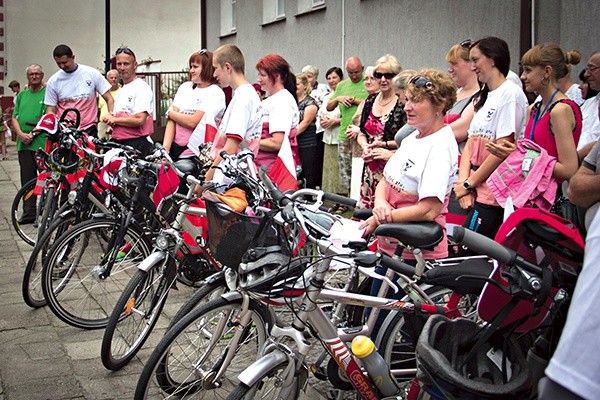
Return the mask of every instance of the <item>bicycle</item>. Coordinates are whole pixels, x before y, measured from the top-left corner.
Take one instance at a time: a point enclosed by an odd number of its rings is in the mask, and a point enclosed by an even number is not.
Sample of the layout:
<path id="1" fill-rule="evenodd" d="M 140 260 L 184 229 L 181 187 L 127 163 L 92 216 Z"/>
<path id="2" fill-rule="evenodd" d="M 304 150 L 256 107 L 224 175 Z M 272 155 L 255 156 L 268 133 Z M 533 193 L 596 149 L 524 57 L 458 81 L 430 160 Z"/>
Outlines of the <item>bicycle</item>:
<path id="1" fill-rule="evenodd" d="M 22 295 L 26 304 L 33 308 L 38 308 L 47 304 L 43 294 L 41 284 L 42 266 L 49 250 L 56 239 L 69 229 L 81 222 L 90 219 L 94 213 L 101 213 L 105 215 L 112 214 L 122 207 L 126 200 L 120 193 L 117 188 L 103 190 L 103 182 L 99 177 L 97 172 L 99 168 L 98 162 L 105 156 L 95 153 L 93 146 L 105 150 L 116 149 L 133 152 L 133 149 L 107 142 L 96 140 L 92 143 L 78 144 L 79 140 L 84 137 L 84 132 L 65 132 L 65 138 L 69 138 L 72 144 L 79 149 L 86 159 L 81 163 L 87 165 L 84 176 L 74 192 L 70 193 L 66 201 L 56 213 L 52 223 L 46 230 L 43 236 L 37 240 L 24 271 L 22 287 Z"/>
<path id="2" fill-rule="evenodd" d="M 73 108 L 65 109 L 59 120 L 52 114 L 46 114 L 41 117 L 32 132 L 36 135 L 43 133 L 48 135 L 45 152 L 41 149 L 36 152 L 37 167 L 40 172 L 37 178 L 28 182 L 17 192 L 11 207 L 11 220 L 13 227 L 19 236 L 28 244 L 33 246 L 49 226 L 54 216 L 59 204 L 64 203 L 66 195 L 78 179 L 77 173 L 78 165 L 70 161 L 71 155 L 63 151 L 64 147 L 61 141 L 63 133 L 70 133 L 77 130 L 80 119 L 79 111 Z M 30 221 L 26 219 L 26 212 L 28 208 L 27 203 L 37 204 L 32 208 L 36 210 Z M 74 121 L 66 118 L 70 113 L 74 113 L 76 118 Z"/>
<path id="3" fill-rule="evenodd" d="M 56 240 L 48 252 L 42 271 L 42 286 L 44 297 L 51 311 L 64 322 L 73 326 L 86 329 L 104 328 L 108 322 L 108 318 L 119 296 L 135 272 L 138 264 L 150 254 L 152 240 L 162 219 L 160 212 L 167 212 L 170 202 L 164 202 L 162 209 L 157 210 L 148 193 L 155 185 L 158 165 L 144 160 L 128 159 L 124 168 L 118 170 L 118 175 L 124 190 L 130 189 L 127 208 L 114 215 L 99 215 L 74 227 Z M 174 192 L 177 188 L 170 188 Z"/>
<path id="4" fill-rule="evenodd" d="M 325 257 L 314 265 L 311 273 L 306 259 L 290 257 L 291 253 L 275 249 L 274 245 L 251 248 L 247 254 L 253 254 L 256 258 L 241 264 L 237 271 L 227 268 L 228 284 L 232 290 L 237 281 L 237 290 L 229 292 L 193 311 L 173 326 L 155 349 L 143 370 L 136 391 L 135 399 L 152 398 L 159 395 L 178 395 L 217 396 L 223 392 L 231 392 L 236 384 L 234 377 L 237 370 L 251 360 L 239 356 L 239 350 L 254 355 L 265 342 L 265 334 L 271 327 L 271 335 L 284 323 L 271 313 L 264 314 L 264 304 L 285 304 L 286 298 L 297 300 L 303 295 L 310 296 L 299 308 L 303 314 L 310 306 L 317 309 L 314 314 L 327 323 L 334 332 L 338 331 L 323 310 L 317 306 L 321 300 L 414 312 L 421 309 L 434 313 L 439 311 L 438 307 L 410 276 L 414 275 L 415 269 L 390 257 L 383 257 L 383 264 L 402 274 L 403 289 L 414 298 L 418 298 L 422 305 L 377 297 L 350 293 L 324 287 L 323 282 L 332 257 L 350 257 L 360 271 L 369 274 L 368 268 L 380 262 L 380 255 L 364 250 L 365 242 L 350 244 L 355 250 L 351 253 L 334 249 L 328 240 L 315 238 L 329 235 L 323 220 L 324 213 L 319 213 L 318 208 L 322 204 L 323 192 L 303 188 L 291 195 L 291 199 L 312 198 L 313 203 L 293 202 L 274 214 L 278 224 L 285 225 L 285 221 L 300 228 L 307 242 L 317 246 Z M 345 329 L 340 327 L 339 332 L 346 339 L 368 331 L 368 325 Z M 310 347 L 304 334 L 295 334 L 305 357 Z M 302 367 L 291 372 L 304 383 L 307 377 L 307 367 L 301 362 Z M 440 230 L 429 230 L 430 240 L 442 240 L 442 234 Z M 401 234 L 401 239 L 411 244 L 415 239 Z M 272 197 L 278 201 L 282 196 L 271 188 Z M 377 317 L 377 310 L 373 310 L 371 324 Z M 260 173 L 264 183 L 270 182 Z M 448 308 L 447 313 L 459 312 Z M 396 286 L 386 279 L 388 285 Z M 404 373 L 415 373 L 414 369 Z M 314 287 L 315 279 L 320 282 Z"/>
<path id="5" fill-rule="evenodd" d="M 216 261 L 208 250 L 207 242 L 206 221 L 201 218 L 194 222 L 189 216 L 206 217 L 206 208 L 191 205 L 195 199 L 195 187 L 203 183 L 190 175 L 185 175 L 177 169 L 164 149 L 159 148 L 159 153 L 179 176 L 186 180 L 188 187 L 187 197 L 180 203 L 177 215 L 173 223 L 164 227 L 158 234 L 152 254 L 139 265 L 137 271 L 123 292 L 110 316 L 103 338 L 101 349 L 101 360 L 106 369 L 117 370 L 123 367 L 136 355 L 151 333 L 167 300 L 170 289 L 174 286 L 176 277 L 181 270 L 180 253 L 187 254 L 202 263 L 203 279 L 213 272 L 221 269 L 221 265 Z M 227 177 L 252 188 L 255 175 L 252 150 L 245 149 L 236 156 L 223 155 L 223 162 L 220 167 Z M 210 292 L 199 291 L 202 295 L 192 307 L 202 302 Z M 255 185 L 254 192 L 259 190 Z"/>

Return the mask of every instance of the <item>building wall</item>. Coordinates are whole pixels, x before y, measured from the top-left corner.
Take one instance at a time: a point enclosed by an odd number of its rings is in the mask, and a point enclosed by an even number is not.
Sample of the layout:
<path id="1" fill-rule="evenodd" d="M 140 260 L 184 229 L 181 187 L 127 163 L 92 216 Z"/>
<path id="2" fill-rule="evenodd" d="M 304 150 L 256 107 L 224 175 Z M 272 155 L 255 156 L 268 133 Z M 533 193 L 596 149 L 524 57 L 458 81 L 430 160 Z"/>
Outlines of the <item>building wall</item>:
<path id="1" fill-rule="evenodd" d="M 378 57 L 387 53 L 397 56 L 404 68 L 432 67 L 446 69 L 445 54 L 452 45 L 468 38 L 475 39 L 490 35 L 499 36 L 508 42 L 512 57 L 511 68 L 518 72 L 520 33 L 520 14 L 521 0 L 498 0 L 493 2 L 477 0 L 420 0 L 325 0 L 325 9 L 297 16 L 299 0 L 285 0 L 285 20 L 262 26 L 262 0 L 237 1 L 237 33 L 222 37 L 220 23 L 222 1 L 208 0 L 207 5 L 207 42 L 210 49 L 225 43 L 233 43 L 239 46 L 246 56 L 246 73 L 251 80 L 256 78 L 254 63 L 267 53 L 278 53 L 288 60 L 296 72 L 307 64 L 315 64 L 322 72 L 333 65 L 342 66 L 347 57 L 354 54 L 360 56 L 366 66 L 374 64 Z M 583 53 L 582 64 L 574 70 L 578 73 L 597 46 L 596 38 L 600 37 L 600 29 L 597 23 L 600 17 L 600 2 L 593 0 L 536 0 L 535 5 L 536 24 L 535 35 L 537 42 L 553 41 L 561 44 L 565 50 L 577 48 Z"/>
<path id="2" fill-rule="evenodd" d="M 5 54 L 7 74 L 2 85 L 8 90 L 7 84 L 14 78 L 25 84 L 25 67 L 32 63 L 42 64 L 46 78 L 58 70 L 51 55 L 55 46 L 62 43 L 69 45 L 75 53 L 76 61 L 104 70 L 105 48 L 105 15 L 104 10 L 105 0 L 4 0 L 6 45 Z M 135 51 L 138 61 L 150 58 L 161 61 L 160 66 L 163 71 L 180 71 L 187 67 L 189 55 L 200 48 L 200 0 L 181 0 L 171 1 L 149 0 L 111 0 L 111 48 L 113 53 L 120 45 L 126 45 Z"/>

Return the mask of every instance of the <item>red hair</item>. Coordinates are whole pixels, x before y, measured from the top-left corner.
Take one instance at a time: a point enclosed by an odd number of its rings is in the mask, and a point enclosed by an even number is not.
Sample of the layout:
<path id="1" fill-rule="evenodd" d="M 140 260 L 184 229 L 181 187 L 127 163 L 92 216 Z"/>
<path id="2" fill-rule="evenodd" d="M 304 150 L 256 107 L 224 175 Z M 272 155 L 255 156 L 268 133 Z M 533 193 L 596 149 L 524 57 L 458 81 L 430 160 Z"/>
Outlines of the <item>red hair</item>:
<path id="1" fill-rule="evenodd" d="M 196 63 L 201 66 L 201 70 L 200 77 L 202 81 L 207 83 L 216 84 L 217 82 L 216 78 L 213 77 L 214 72 L 214 68 L 212 64 L 213 54 L 212 52 L 205 50 L 200 50 L 202 51 L 195 52 L 190 56 L 188 64 L 191 68 L 191 63 Z"/>
<path id="2" fill-rule="evenodd" d="M 291 68 L 288 62 L 282 57 L 276 54 L 269 54 L 258 60 L 255 66 L 257 70 L 263 70 L 270 79 L 274 82 L 276 81 L 276 77 L 278 74 L 284 87 L 296 98 L 296 80 L 295 75 L 291 72 Z"/>

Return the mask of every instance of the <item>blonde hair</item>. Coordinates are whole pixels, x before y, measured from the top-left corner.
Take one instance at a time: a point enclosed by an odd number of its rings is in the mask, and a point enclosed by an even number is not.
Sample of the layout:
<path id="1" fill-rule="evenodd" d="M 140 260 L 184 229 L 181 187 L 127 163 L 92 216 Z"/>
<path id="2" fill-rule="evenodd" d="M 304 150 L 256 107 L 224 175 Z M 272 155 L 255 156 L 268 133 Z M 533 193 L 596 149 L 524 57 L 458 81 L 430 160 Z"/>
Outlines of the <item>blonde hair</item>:
<path id="1" fill-rule="evenodd" d="M 540 44 L 528 50 L 521 58 L 521 65 L 526 66 L 539 66 L 543 67 L 548 66 L 552 67 L 553 71 L 553 77 L 557 80 L 567 76 L 570 72 L 572 65 L 578 64 L 581 60 L 581 53 L 576 50 L 572 50 L 566 53 L 555 43 L 543 43 L 545 44 Z"/>
<path id="2" fill-rule="evenodd" d="M 427 98 L 435 107 L 443 107 L 442 113 L 444 114 L 452 108 L 456 100 L 456 87 L 449 74 L 444 72 L 432 69 L 423 69 L 410 79 L 407 90 L 412 95 L 415 102 L 419 102 Z M 412 83 L 412 79 L 419 76 L 427 79 L 432 84 L 428 87 L 417 87 Z"/>
<path id="3" fill-rule="evenodd" d="M 305 93 L 308 97 L 312 91 L 312 88 L 309 83 L 308 80 L 307 76 L 303 73 L 298 73 L 295 75 L 297 80 L 298 80 L 304 84 L 305 86 Z"/>
<path id="4" fill-rule="evenodd" d="M 402 67 L 399 61 L 394 55 L 387 54 L 377 59 L 375 66 L 375 71 L 380 67 L 386 67 L 390 69 L 394 74 L 398 74 L 402 71 Z"/>
<path id="5" fill-rule="evenodd" d="M 462 44 L 456 44 L 451 47 L 446 56 L 446 62 L 450 63 L 455 64 L 461 59 L 465 61 L 470 61 L 469 52 L 469 48 L 461 45 Z"/>

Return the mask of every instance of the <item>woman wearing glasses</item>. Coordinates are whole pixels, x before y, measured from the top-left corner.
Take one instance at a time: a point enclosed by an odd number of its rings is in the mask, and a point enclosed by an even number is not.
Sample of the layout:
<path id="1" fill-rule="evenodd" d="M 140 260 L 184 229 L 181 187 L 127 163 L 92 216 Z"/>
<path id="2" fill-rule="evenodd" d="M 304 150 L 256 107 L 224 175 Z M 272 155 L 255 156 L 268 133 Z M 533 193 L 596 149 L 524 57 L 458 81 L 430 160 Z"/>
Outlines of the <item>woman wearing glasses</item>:
<path id="1" fill-rule="evenodd" d="M 506 79 L 510 64 L 510 55 L 507 43 L 503 40 L 495 37 L 486 37 L 472 44 L 470 48 L 470 58 L 473 64 L 473 68 L 483 86 L 474 103 L 475 112 L 468 131 L 468 139 L 462 154 L 459 169 L 459 178 L 454 187 L 454 191 L 461 207 L 469 211 L 464 226 L 492 238 L 494 237 L 503 220 L 503 211 L 485 182 L 504 159 L 489 153 L 486 145 L 490 142 L 506 141 L 513 142 L 522 131 L 528 103 L 527 99 L 521 88 L 511 81 Z"/>
<path id="2" fill-rule="evenodd" d="M 210 137 L 206 128 L 207 123 L 213 124 L 221 119 L 225 109 L 225 96 L 223 91 L 217 84 L 216 80 L 213 76 L 214 70 L 212 63 L 213 53 L 204 49 L 191 55 L 188 62 L 189 67 L 190 81 L 182 83 L 178 89 L 172 104 L 166 113 L 168 119 L 163 144 L 174 160 L 189 160 L 195 156 L 195 152 L 188 148 L 192 135 L 200 137 L 199 143 L 213 142 L 214 137 Z"/>
<path id="3" fill-rule="evenodd" d="M 370 94 L 364 102 L 362 109 L 359 128 L 356 139 L 359 146 L 362 150 L 362 157 L 364 164 L 362 176 L 361 192 L 360 208 L 373 208 L 375 201 L 374 197 L 376 188 L 382 176 L 386 161 L 380 154 L 380 150 L 396 149 L 395 134 L 406 122 L 406 116 L 402 106 L 398 101 L 392 81 L 395 76 L 403 70 L 396 56 L 386 55 L 377 60 L 373 76 L 379 83 L 379 93 Z"/>
<path id="4" fill-rule="evenodd" d="M 456 97 L 455 85 L 447 74 L 433 70 L 421 70 L 419 74 L 411 78 L 407 88 L 405 110 L 408 124 L 417 129 L 402 141 L 400 147 L 389 160 L 383 171 L 383 178 L 376 187 L 373 214 L 363 225 L 370 234 L 379 224 L 405 222 L 435 221 L 444 227 L 450 190 L 456 177 L 458 147 L 451 128 L 444 124 L 444 115 L 454 104 Z M 448 257 L 448 247 L 445 239 L 432 250 L 423 251 L 425 258 L 430 259 Z M 379 242 L 380 250 L 393 255 L 395 243 L 380 237 Z M 408 259 L 414 259 L 414 255 L 407 253 L 403 255 Z"/>

